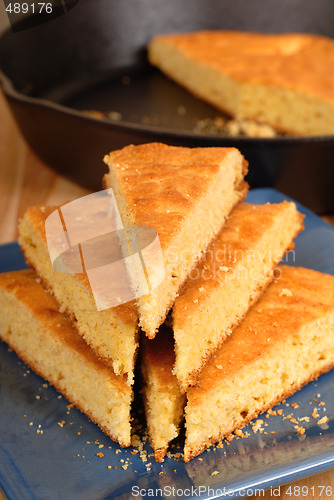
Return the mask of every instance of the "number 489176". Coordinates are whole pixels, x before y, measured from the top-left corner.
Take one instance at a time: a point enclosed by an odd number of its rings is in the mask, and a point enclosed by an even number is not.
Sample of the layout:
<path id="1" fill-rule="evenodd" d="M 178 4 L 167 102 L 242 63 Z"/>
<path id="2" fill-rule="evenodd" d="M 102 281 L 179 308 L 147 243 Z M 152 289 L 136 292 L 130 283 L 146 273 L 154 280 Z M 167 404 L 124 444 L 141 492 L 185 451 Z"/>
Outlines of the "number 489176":
<path id="1" fill-rule="evenodd" d="M 313 499 L 316 494 L 320 497 L 329 498 L 333 498 L 333 490 L 332 486 L 320 486 L 322 485 L 307 487 L 309 486 L 300 486 L 296 485 L 294 486 L 289 486 L 285 492 L 286 495 L 296 497 L 305 497 L 310 498 L 311 494 Z"/>
<path id="2" fill-rule="evenodd" d="M 32 13 L 30 14 L 39 13 L 44 13 L 44 12 L 48 14 L 52 13 L 53 7 L 51 3 L 37 2 L 39 3 L 30 3 L 24 2 L 22 3 L 16 2 L 12 3 L 9 3 L 6 8 L 7 13 L 16 14 L 24 13 L 22 14 Z"/>

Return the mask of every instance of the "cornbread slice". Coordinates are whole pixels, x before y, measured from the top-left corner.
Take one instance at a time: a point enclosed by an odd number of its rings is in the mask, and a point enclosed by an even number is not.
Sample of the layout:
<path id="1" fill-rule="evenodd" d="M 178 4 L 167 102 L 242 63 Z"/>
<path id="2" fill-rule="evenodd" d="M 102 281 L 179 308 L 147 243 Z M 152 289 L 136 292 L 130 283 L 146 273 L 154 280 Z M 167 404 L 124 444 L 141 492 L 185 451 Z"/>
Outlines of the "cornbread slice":
<path id="1" fill-rule="evenodd" d="M 45 291 L 35 273 L 31 269 L 0 274 L 0 337 L 37 373 L 45 378 L 94 422 L 100 426 L 103 431 L 122 446 L 129 446 L 131 437 L 130 412 L 133 393 L 130 387 L 125 382 L 125 378 L 117 377 L 113 371 L 98 360 L 73 327 L 68 319 L 58 311 L 58 305 L 54 297 Z"/>
<path id="2" fill-rule="evenodd" d="M 139 321 L 141 327 L 149 338 L 154 338 L 157 330 L 164 320 L 175 299 L 179 289 L 190 271 L 224 223 L 225 218 L 234 206 L 245 197 L 248 188 L 243 178 L 247 171 L 247 165 L 242 155 L 234 148 L 191 148 L 175 147 L 157 143 L 150 143 L 137 146 L 128 146 L 105 157 L 104 161 L 109 166 L 110 172 L 104 178 L 105 187 L 112 188 L 114 193 L 124 226 L 151 226 L 158 232 L 165 265 L 165 278 L 158 287 L 138 299 Z"/>
<path id="3" fill-rule="evenodd" d="M 162 326 L 154 340 L 149 340 L 143 336 L 141 347 L 141 369 L 143 380 L 143 390 L 146 418 L 151 445 L 154 451 L 156 461 L 161 462 L 166 454 L 169 443 L 178 436 L 180 427 L 183 420 L 185 401 L 185 396 L 181 394 L 177 384 L 176 377 L 172 374 L 172 369 L 175 359 L 174 350 L 173 333 L 169 328 Z"/>
<path id="4" fill-rule="evenodd" d="M 256 416 L 292 394 L 306 384 L 334 367 L 334 276 L 323 274 L 309 269 L 281 266 L 277 268 L 281 274 L 265 291 L 260 300 L 251 308 L 243 322 L 233 332 L 220 349 L 209 361 L 200 375 L 199 386 L 190 388 L 187 394 L 186 419 L 186 439 L 184 457 L 186 462 L 220 439 L 246 424 Z"/>
<path id="5" fill-rule="evenodd" d="M 185 392 L 189 385 L 194 385 L 205 362 L 219 347 L 232 330 L 246 314 L 251 304 L 255 302 L 272 278 L 272 271 L 288 250 L 294 248 L 293 240 L 303 227 L 303 216 L 298 212 L 294 203 L 285 201 L 279 204 L 254 205 L 243 203 L 234 208 L 222 229 L 210 246 L 199 266 L 193 269 L 173 306 L 173 326 L 175 342 L 176 360 L 174 369 L 181 391 Z"/>
<path id="6" fill-rule="evenodd" d="M 334 64 L 334 40 L 322 36 L 290 33 L 280 34 L 266 34 L 231 31 L 202 31 L 181 34 L 158 35 L 149 43 L 148 52 L 150 62 L 194 94 L 238 119 L 250 119 L 270 125 L 280 131 L 304 135 L 334 134 L 334 81 L 329 70 Z"/>
<path id="7" fill-rule="evenodd" d="M 138 345 L 138 316 L 133 301 L 119 306 L 99 311 L 96 306 L 87 275 L 83 273 L 69 273 L 59 272 L 53 269 L 49 255 L 45 232 L 45 222 L 47 218 L 57 207 L 45 207 L 37 206 L 28 209 L 19 225 L 19 243 L 28 264 L 35 269 L 37 273 L 42 279 L 47 288 L 53 291 L 62 311 L 72 318 L 78 331 L 100 359 L 113 368 L 117 375 L 127 374 L 127 383 L 132 385 L 136 352 Z"/>

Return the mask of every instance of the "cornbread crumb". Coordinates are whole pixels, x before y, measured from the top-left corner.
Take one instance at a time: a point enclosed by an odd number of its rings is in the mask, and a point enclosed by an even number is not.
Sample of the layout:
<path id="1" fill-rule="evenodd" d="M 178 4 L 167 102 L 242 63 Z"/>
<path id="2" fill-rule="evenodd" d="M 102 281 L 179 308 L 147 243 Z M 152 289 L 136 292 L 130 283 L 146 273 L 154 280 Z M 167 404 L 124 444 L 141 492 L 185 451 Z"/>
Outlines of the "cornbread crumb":
<path id="1" fill-rule="evenodd" d="M 252 429 L 255 434 L 259 431 L 263 430 L 262 427 L 262 426 L 264 422 L 262 419 L 258 419 L 252 426 Z"/>
<path id="2" fill-rule="evenodd" d="M 312 417 L 315 419 L 319 417 L 318 408 L 315 408 L 312 413 Z"/>
<path id="3" fill-rule="evenodd" d="M 326 416 L 322 417 L 317 423 L 318 425 L 322 425 L 327 423 L 329 420 L 330 419 Z"/>
<path id="4" fill-rule="evenodd" d="M 295 409 L 299 408 L 299 405 L 296 403 L 292 403 L 291 406 L 292 407 Z"/>
<path id="5" fill-rule="evenodd" d="M 98 452 L 97 454 L 96 452 L 96 456 L 100 457 L 100 458 L 104 457 L 104 454 L 102 452 Z"/>
<path id="6" fill-rule="evenodd" d="M 244 433 L 241 429 L 236 429 L 234 432 L 235 435 L 242 438 L 248 438 L 249 436 L 249 434 L 248 433 Z"/>
<path id="7" fill-rule="evenodd" d="M 216 470 L 212 472 L 211 475 L 211 476 L 215 476 L 215 475 L 219 474 L 219 471 Z"/>
<path id="8" fill-rule="evenodd" d="M 66 422 L 63 420 L 59 422 L 56 423 L 61 427 L 63 427 L 64 426 Z"/>
<path id="9" fill-rule="evenodd" d="M 305 428 L 301 426 L 296 425 L 296 426 L 293 427 L 297 430 L 297 433 L 301 435 L 305 434 Z"/>

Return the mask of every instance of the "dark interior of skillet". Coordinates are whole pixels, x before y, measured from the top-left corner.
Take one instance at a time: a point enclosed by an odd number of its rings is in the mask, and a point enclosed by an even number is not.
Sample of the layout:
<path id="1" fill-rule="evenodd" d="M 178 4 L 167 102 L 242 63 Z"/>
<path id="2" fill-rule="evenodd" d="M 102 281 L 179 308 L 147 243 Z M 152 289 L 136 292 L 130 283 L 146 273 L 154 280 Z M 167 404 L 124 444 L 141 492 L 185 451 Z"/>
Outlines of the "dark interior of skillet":
<path id="1" fill-rule="evenodd" d="M 232 29 L 267 32 L 306 32 L 334 36 L 334 3 L 329 0 L 219 0 L 80 0 L 69 12 L 51 21 L 29 29 L 7 32 L 0 41 L 0 68 L 20 94 L 67 106 L 71 109 L 111 112 L 111 122 L 98 125 L 95 120 L 67 115 L 60 109 L 50 109 L 48 119 L 42 109 L 33 108 L 34 103 L 10 99 L 13 111 L 23 132 L 35 151 L 53 167 L 86 185 L 96 188 L 102 172 L 91 174 L 91 164 L 100 160 L 105 152 L 131 142 L 136 143 L 152 140 L 160 140 L 170 143 L 189 145 L 237 145 L 253 165 L 250 179 L 253 186 L 268 185 L 278 187 L 318 211 L 330 210 L 326 192 L 323 204 L 311 192 L 306 200 L 298 194 L 302 188 L 290 189 L 298 173 L 284 181 L 283 170 L 298 167 L 303 176 L 314 167 L 306 165 L 309 157 L 318 158 L 326 170 L 322 178 L 327 176 L 334 157 L 333 141 L 326 138 L 313 141 L 291 139 L 276 143 L 255 139 L 234 139 L 193 133 L 198 120 L 220 116 L 220 112 L 194 97 L 150 67 L 147 61 L 145 46 L 155 33 L 190 31 L 204 29 Z M 79 149 L 85 148 L 85 137 L 90 137 L 90 150 L 80 157 Z M 328 179 L 315 189 L 322 193 L 328 183 Z M 314 188 L 314 177 L 304 181 Z M 69 144 L 65 143 L 69 134 L 73 135 Z"/>

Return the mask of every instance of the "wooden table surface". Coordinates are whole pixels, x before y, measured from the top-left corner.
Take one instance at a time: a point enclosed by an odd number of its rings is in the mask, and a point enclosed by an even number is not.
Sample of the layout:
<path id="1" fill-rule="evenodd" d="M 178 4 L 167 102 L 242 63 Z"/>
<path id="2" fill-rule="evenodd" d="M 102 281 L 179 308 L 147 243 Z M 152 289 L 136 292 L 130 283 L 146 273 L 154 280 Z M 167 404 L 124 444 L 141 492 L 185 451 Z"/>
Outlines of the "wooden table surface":
<path id="1" fill-rule="evenodd" d="M 88 191 L 58 175 L 39 160 L 29 148 L 22 137 L 10 113 L 2 95 L 0 93 L 0 244 L 12 241 L 17 238 L 17 224 L 18 220 L 29 206 L 41 203 L 46 204 L 58 204 L 75 199 L 88 193 Z M 315 487 L 315 495 L 309 489 L 309 495 L 305 497 L 287 494 L 288 485 L 281 487 L 281 495 L 274 497 L 286 500 L 293 498 L 328 499 L 323 493 L 320 497 L 320 486 L 334 486 L 334 469 L 291 484 L 302 486 Z M 269 492 L 260 498 L 274 498 Z M 327 219 L 334 224 L 334 216 Z"/>

